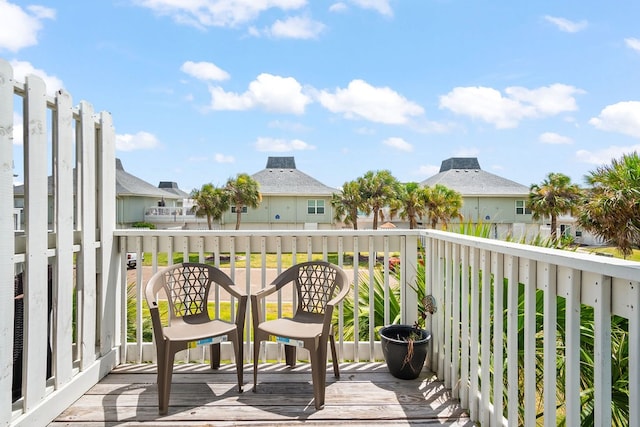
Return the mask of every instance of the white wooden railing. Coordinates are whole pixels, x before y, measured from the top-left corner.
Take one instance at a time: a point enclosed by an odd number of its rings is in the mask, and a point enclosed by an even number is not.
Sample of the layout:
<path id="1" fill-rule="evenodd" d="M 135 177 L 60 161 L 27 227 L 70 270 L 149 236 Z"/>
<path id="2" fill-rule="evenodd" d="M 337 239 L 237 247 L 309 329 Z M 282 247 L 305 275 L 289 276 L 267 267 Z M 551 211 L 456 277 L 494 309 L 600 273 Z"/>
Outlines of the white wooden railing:
<path id="1" fill-rule="evenodd" d="M 389 257 L 399 254 L 401 261 L 400 276 L 405 283 L 415 284 L 418 234 L 409 230 L 373 231 L 273 231 L 258 231 L 147 230 L 133 229 L 115 231 L 120 238 L 120 253 L 136 252 L 139 260 L 143 254 L 150 260 L 150 272 L 143 274 L 143 268 L 138 268 L 134 280 L 129 282 L 129 295 L 137 301 L 135 322 L 138 341 L 128 344 L 127 351 L 121 353 L 122 362 L 138 362 L 156 360 L 152 341 L 144 342 L 141 338 L 143 319 L 142 303 L 143 289 L 150 274 L 162 267 L 158 262 L 159 258 L 173 260 L 176 253 L 186 260 L 190 256 L 200 262 L 209 262 L 221 268 L 221 254 L 230 261 L 223 268 L 237 284 L 245 288 L 246 293 L 255 292 L 268 284 L 279 273 L 291 265 L 292 259 L 320 259 L 329 260 L 329 255 L 336 256 L 330 260 L 345 269 L 354 285 L 352 296 L 358 294 L 359 282 L 373 276 L 376 269 L 382 270 L 384 285 L 387 290 L 397 282 L 389 268 Z M 339 345 L 342 360 L 380 360 L 382 355 L 379 343 L 375 341 L 374 322 L 370 321 L 370 331 L 366 337 L 355 337 L 354 342 L 346 342 L 342 337 L 342 323 L 338 325 L 340 341 Z M 402 299 L 408 304 L 402 312 L 405 319 L 415 319 L 417 315 L 416 296 Z M 192 350 L 183 352 L 184 360 L 203 360 L 208 357 L 206 351 L 201 351 L 197 357 Z M 277 312 L 282 312 L 282 303 L 293 301 L 295 297 L 293 293 L 279 295 Z M 271 360 L 278 358 L 275 344 L 267 346 L 265 358 Z M 246 332 L 247 358 L 251 353 L 249 322 L 247 319 Z M 266 260 L 269 253 L 276 256 L 276 264 L 269 267 Z M 223 347 L 223 357 L 232 358 L 230 344 Z M 405 286 L 403 292 L 416 294 L 411 288 Z M 358 330 L 358 318 L 354 318 L 355 330 Z M 372 303 L 370 309 L 370 320 L 374 315 Z M 365 266 L 359 265 L 366 255 Z M 251 255 L 258 260 L 251 263 Z M 123 338 L 127 331 L 122 330 Z M 121 325 L 126 326 L 123 318 Z"/>
<path id="2" fill-rule="evenodd" d="M 640 289 L 640 264 L 585 253 L 542 248 L 434 231 L 426 231 L 427 292 L 435 294 L 439 308 L 431 324 L 434 339 L 431 367 L 460 398 L 463 407 L 470 409 L 472 419 L 484 426 L 509 425 L 536 426 L 536 415 L 542 412 L 545 426 L 556 426 L 557 415 L 566 416 L 566 426 L 581 425 L 581 374 L 580 343 L 581 310 L 592 306 L 595 335 L 593 357 L 594 426 L 612 426 L 612 358 L 628 358 L 628 405 L 630 426 L 640 425 Z M 613 315 L 628 319 L 628 354 L 612 354 L 611 326 Z M 536 298 L 542 298 L 542 326 L 536 324 Z M 558 347 L 558 330 L 564 339 L 565 348 Z M 565 319 L 564 325 L 556 323 L 560 316 Z M 542 378 L 536 377 L 536 370 L 542 370 Z M 557 390 L 564 390 L 563 398 L 558 396 Z M 559 376 L 559 365 L 565 372 Z M 524 329 L 519 331 L 519 320 Z M 523 390 L 524 399 L 518 395 Z"/>
<path id="3" fill-rule="evenodd" d="M 63 91 L 48 97 L 42 79 L 31 76 L 23 83 L 14 81 L 11 66 L 0 58 L 0 195 L 13 197 L 13 158 L 16 150 L 23 150 L 25 191 L 24 230 L 16 234 L 13 208 L 8 202 L 0 205 L 0 425 L 45 425 L 121 362 L 153 360 L 153 344 L 142 339 L 141 295 L 144 267 L 136 269 L 130 286 L 125 261 L 128 250 L 151 258 L 151 270 L 159 269 L 158 254 L 195 254 L 200 261 L 212 254 L 214 264 L 221 264 L 220 255 L 229 255 L 228 271 L 249 289 L 266 285 L 270 272 L 265 261 L 267 254 L 277 254 L 276 272 L 287 267 L 285 254 L 303 254 L 333 259 L 350 272 L 357 296 L 360 276 L 381 267 L 386 287 L 395 283 L 387 268 L 389 255 L 400 255 L 402 322 L 412 323 L 417 316 L 417 298 L 411 286 L 418 276 L 418 242 L 424 243 L 426 264 L 425 291 L 435 297 L 437 311 L 426 320 L 433 337 L 427 364 L 482 425 L 535 425 L 540 404 L 546 425 L 556 425 L 556 414 L 566 415 L 566 425 L 578 425 L 581 403 L 580 312 L 593 306 L 595 426 L 611 426 L 612 374 L 611 325 L 615 315 L 628 320 L 628 353 L 614 356 L 627 359 L 629 425 L 640 426 L 640 269 L 637 263 L 573 252 L 553 250 L 429 230 L 329 231 L 185 231 L 115 230 L 115 136 L 109 113 L 96 114 L 86 101 L 73 108 L 70 95 Z M 24 311 L 22 384 L 19 399 L 12 403 L 12 347 L 16 330 L 14 279 L 21 272 L 24 280 Z M 372 321 L 367 335 L 349 342 L 340 337 L 340 356 L 344 361 L 380 359 Z M 16 147 L 12 140 L 16 104 L 25 126 L 23 146 Z M 127 302 L 135 302 L 135 340 L 127 340 Z M 235 255 L 257 255 L 257 265 L 242 265 Z M 382 268 L 373 256 L 362 267 L 357 256 L 375 253 L 382 256 Z M 55 201 L 54 219 L 46 216 L 49 196 Z M 47 375 L 47 342 L 52 348 L 51 376 Z M 48 266 L 51 266 L 51 314 L 48 310 Z M 541 299 L 543 320 L 538 326 L 536 299 Z M 47 179 L 53 176 L 53 194 L 48 194 Z M 562 330 L 564 347 L 558 345 L 558 330 Z M 557 390 L 564 389 L 563 403 L 558 401 Z M 350 265 L 346 258 L 351 254 L 356 260 Z"/>
<path id="4" fill-rule="evenodd" d="M 337 254 L 336 262 L 346 269 L 354 284 L 353 299 L 358 293 L 359 277 L 372 275 L 375 268 L 382 269 L 386 289 L 394 283 L 388 268 L 388 257 L 397 253 L 401 259 L 402 322 L 412 324 L 417 315 L 417 298 L 412 286 L 416 284 L 418 241 L 425 246 L 426 272 L 424 286 L 426 294 L 435 296 L 437 313 L 427 319 L 433 338 L 426 368 L 434 371 L 471 412 L 471 418 L 485 425 L 535 425 L 539 414 L 543 412 L 545 425 L 556 425 L 558 413 L 570 425 L 580 425 L 580 350 L 581 307 L 593 307 L 595 330 L 594 371 L 595 425 L 611 426 L 612 374 L 612 356 L 611 341 L 611 318 L 616 315 L 628 319 L 629 352 L 621 357 L 628 357 L 630 425 L 640 425 L 640 340 L 632 338 L 640 336 L 640 264 L 581 252 L 542 248 L 433 230 L 349 231 L 260 231 L 230 232 L 117 230 L 122 250 L 145 252 L 156 260 L 158 253 L 197 254 L 200 261 L 210 254 L 226 253 L 232 261 L 239 253 L 249 259 L 248 254 L 260 255 L 255 266 L 245 262 L 240 268 L 230 261 L 229 270 L 232 277 L 242 274 L 247 293 L 267 284 L 266 254 L 278 255 L 278 271 L 286 267 L 280 260 L 287 254 L 305 254 L 308 259 Z M 371 322 L 368 336 L 355 338 L 355 342 L 345 342 L 339 333 L 341 361 L 381 360 L 379 343 L 372 339 L 376 326 Z M 137 351 L 121 353 L 127 361 L 138 362 L 153 359 L 152 343 L 128 343 Z M 377 253 L 382 259 L 381 265 L 371 256 L 366 267 L 359 267 L 357 260 L 344 266 L 344 255 Z M 558 348 L 556 335 L 561 329 L 566 348 Z M 136 282 L 137 293 L 144 284 L 138 271 Z M 268 359 L 278 358 L 275 342 Z M 183 356 L 189 360 L 207 357 L 201 354 Z M 564 365 L 564 376 L 557 372 L 557 365 Z M 536 298 L 542 298 L 543 307 L 536 307 Z M 558 397 L 557 390 L 564 389 L 564 399 Z M 536 316 L 545 318 L 541 325 L 536 323 Z M 566 321 L 557 326 L 558 315 Z M 214 256 L 213 262 L 220 265 L 220 260 Z"/>

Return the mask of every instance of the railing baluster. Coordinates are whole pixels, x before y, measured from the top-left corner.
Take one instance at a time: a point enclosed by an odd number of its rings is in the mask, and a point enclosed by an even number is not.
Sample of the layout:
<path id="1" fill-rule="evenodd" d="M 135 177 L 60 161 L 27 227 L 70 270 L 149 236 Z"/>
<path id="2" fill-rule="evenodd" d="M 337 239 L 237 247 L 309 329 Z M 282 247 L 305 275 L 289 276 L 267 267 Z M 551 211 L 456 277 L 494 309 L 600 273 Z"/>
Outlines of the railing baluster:
<path id="1" fill-rule="evenodd" d="M 629 366 L 629 410 L 630 408 L 629 419 L 630 425 L 640 425 L 640 339 L 631 339 L 628 346 Z M 630 337 L 640 337 L 640 281 L 630 281 L 628 285 L 630 292 L 627 305 L 630 310 L 629 321 L 629 330 L 628 332 Z"/>
<path id="2" fill-rule="evenodd" d="M 470 248 L 470 278 L 471 296 L 470 319 L 469 325 L 465 327 L 470 328 L 470 392 L 469 407 L 472 420 L 479 420 L 480 414 L 480 404 L 479 393 L 480 353 L 480 326 L 481 322 L 480 311 L 480 250 L 476 248 Z"/>
<path id="3" fill-rule="evenodd" d="M 560 267 L 558 270 L 559 284 L 563 289 L 557 293 L 566 298 L 565 317 L 565 341 L 566 345 L 565 354 L 565 385 L 566 425 L 580 425 L 580 411 L 581 407 L 580 400 L 580 316 L 581 309 L 580 304 L 580 272 L 567 267 Z"/>
<path id="4" fill-rule="evenodd" d="M 537 384 L 536 379 L 536 332 L 537 334 L 536 322 L 537 262 L 527 259 L 520 265 L 520 280 L 524 285 L 524 363 L 523 367 L 524 373 L 524 426 L 535 425 L 537 404 L 536 399 Z"/>
<path id="5" fill-rule="evenodd" d="M 451 372 L 452 390 L 455 395 L 459 395 L 460 391 L 460 378 L 461 362 L 460 358 L 461 322 L 461 281 L 460 246 L 455 243 L 452 248 L 452 267 L 453 271 L 452 280 L 452 303 L 453 307 L 452 314 L 452 367 Z"/>
<path id="6" fill-rule="evenodd" d="M 481 376 L 480 381 L 481 391 L 480 412 L 479 417 L 483 425 L 490 425 L 491 385 L 491 318 L 489 314 L 491 311 L 491 278 L 490 261 L 491 253 L 487 250 L 481 250 L 480 256 L 481 264 L 481 332 L 480 336 L 481 358 Z"/>
<path id="7" fill-rule="evenodd" d="M 594 285 L 594 320 L 595 324 L 594 355 L 594 380 L 595 390 L 594 413 L 594 421 L 596 426 L 610 426 L 612 421 L 611 410 L 611 387 L 612 383 L 611 356 L 611 277 L 602 275 L 595 275 L 591 274 L 587 276 L 590 283 Z M 637 339 L 636 336 L 630 339 Z"/>
<path id="8" fill-rule="evenodd" d="M 518 366 L 518 323 L 519 315 L 518 311 L 519 291 L 518 274 L 519 258 L 509 255 L 506 258 L 506 263 L 507 293 L 507 365 L 507 420 L 518 420 L 518 410 L 520 403 L 518 396 L 519 385 Z"/>
<path id="9" fill-rule="evenodd" d="M 557 318 L 556 289 L 556 266 L 548 263 L 538 263 L 538 274 L 544 294 L 543 303 L 543 332 L 544 336 L 543 363 L 543 380 L 545 385 L 543 394 L 544 410 L 544 423 L 545 427 L 549 427 L 556 426 L 556 364 L 557 360 L 556 347 Z"/>

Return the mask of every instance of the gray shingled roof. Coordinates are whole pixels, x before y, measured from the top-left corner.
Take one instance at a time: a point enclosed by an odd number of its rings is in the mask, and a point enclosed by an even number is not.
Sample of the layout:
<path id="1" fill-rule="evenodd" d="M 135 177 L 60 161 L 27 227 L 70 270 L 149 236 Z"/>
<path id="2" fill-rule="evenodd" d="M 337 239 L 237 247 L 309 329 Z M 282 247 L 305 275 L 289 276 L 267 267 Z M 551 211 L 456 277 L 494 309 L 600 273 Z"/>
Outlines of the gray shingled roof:
<path id="1" fill-rule="evenodd" d="M 123 167 L 120 159 L 116 159 L 116 194 L 119 196 L 124 195 L 135 196 L 163 197 L 166 199 L 172 199 L 183 198 L 181 197 L 177 197 L 176 194 L 163 190 L 137 177 L 126 172 Z"/>
<path id="2" fill-rule="evenodd" d="M 166 181 L 161 181 L 157 187 L 163 190 L 174 194 L 184 199 L 185 198 L 189 198 L 190 194 L 184 191 L 179 188 L 176 182 Z"/>
<path id="3" fill-rule="evenodd" d="M 120 159 L 116 159 L 116 196 L 136 196 L 164 198 L 172 200 L 186 198 L 174 192 L 166 191 L 144 181 L 126 172 L 123 167 Z M 24 195 L 24 185 L 14 186 L 14 195 Z M 53 195 L 53 179 L 50 175 L 48 178 L 48 194 Z M 73 176 L 74 184 L 74 193 L 76 186 L 76 176 L 74 172 Z"/>
<path id="4" fill-rule="evenodd" d="M 440 172 L 437 174 L 421 182 L 422 185 L 429 186 L 440 184 L 458 192 L 463 196 L 528 196 L 529 192 L 529 187 L 501 177 L 482 170 L 481 169 L 477 158 L 450 158 L 442 162 Z"/>
<path id="5" fill-rule="evenodd" d="M 267 163 L 267 167 L 263 170 L 252 175 L 252 178 L 258 182 L 260 187 L 260 193 L 263 195 L 309 195 L 328 196 L 339 191 L 337 189 L 327 186 L 306 174 L 296 169 L 295 165 L 295 161 L 293 157 L 269 157 Z"/>

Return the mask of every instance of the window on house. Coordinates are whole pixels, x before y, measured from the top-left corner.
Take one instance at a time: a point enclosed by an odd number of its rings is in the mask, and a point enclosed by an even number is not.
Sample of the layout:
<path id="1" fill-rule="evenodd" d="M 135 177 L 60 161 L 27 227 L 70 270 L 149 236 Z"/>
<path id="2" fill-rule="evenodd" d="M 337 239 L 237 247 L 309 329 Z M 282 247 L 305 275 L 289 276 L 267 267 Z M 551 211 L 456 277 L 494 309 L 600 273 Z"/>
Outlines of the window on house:
<path id="1" fill-rule="evenodd" d="M 532 213 L 525 200 L 516 200 L 516 215 L 532 214 L 530 213 Z"/>
<path id="2" fill-rule="evenodd" d="M 231 208 L 231 212 L 235 214 L 237 211 L 236 206 L 232 206 Z M 243 206 L 241 212 L 242 214 L 247 213 L 247 207 L 245 206 Z"/>
<path id="3" fill-rule="evenodd" d="M 325 212 L 325 201 L 323 200 L 315 200 L 311 199 L 313 200 L 308 200 L 308 214 L 324 214 Z"/>

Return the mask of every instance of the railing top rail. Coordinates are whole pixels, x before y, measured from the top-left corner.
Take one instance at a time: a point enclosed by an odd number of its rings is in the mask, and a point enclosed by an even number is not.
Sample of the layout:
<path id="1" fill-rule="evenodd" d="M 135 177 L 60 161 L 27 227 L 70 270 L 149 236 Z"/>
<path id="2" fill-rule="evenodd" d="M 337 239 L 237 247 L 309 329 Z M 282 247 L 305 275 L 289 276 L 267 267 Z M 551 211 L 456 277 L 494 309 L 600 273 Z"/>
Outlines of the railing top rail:
<path id="1" fill-rule="evenodd" d="M 640 280 L 640 263 L 616 258 L 601 257 L 588 253 L 542 247 L 519 243 L 491 239 L 432 229 L 406 229 L 350 230 L 346 229 L 336 230 L 160 230 L 138 229 L 119 229 L 114 232 L 115 236 L 156 236 L 160 237 L 213 235 L 221 237 L 249 237 L 262 236 L 266 237 L 321 236 L 346 237 L 367 236 L 415 236 L 433 238 L 452 243 L 500 253 L 575 269 L 635 281 Z"/>
<path id="2" fill-rule="evenodd" d="M 437 230 L 419 230 L 421 236 L 434 238 L 452 243 L 465 245 L 474 248 L 503 253 L 514 256 L 557 265 L 587 272 L 592 272 L 633 281 L 640 281 L 640 263 L 623 259 L 603 257 L 583 252 L 549 248 L 472 236 Z"/>
<path id="3" fill-rule="evenodd" d="M 119 229 L 114 232 L 115 236 L 189 236 L 215 235 L 222 237 L 244 237 L 263 236 L 267 237 L 271 236 L 276 237 L 305 236 L 367 236 L 376 235 L 405 236 L 410 235 L 419 236 L 418 230 L 399 229 L 357 230 L 301 230 L 267 230 L 257 229 L 251 230 L 247 229 L 243 230 L 163 230 L 141 229 Z"/>

